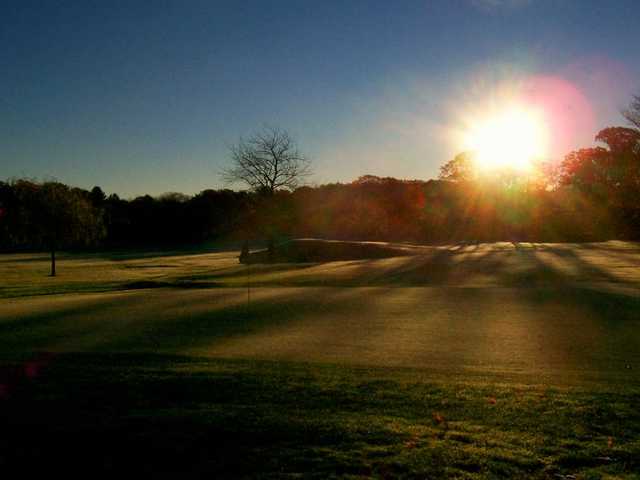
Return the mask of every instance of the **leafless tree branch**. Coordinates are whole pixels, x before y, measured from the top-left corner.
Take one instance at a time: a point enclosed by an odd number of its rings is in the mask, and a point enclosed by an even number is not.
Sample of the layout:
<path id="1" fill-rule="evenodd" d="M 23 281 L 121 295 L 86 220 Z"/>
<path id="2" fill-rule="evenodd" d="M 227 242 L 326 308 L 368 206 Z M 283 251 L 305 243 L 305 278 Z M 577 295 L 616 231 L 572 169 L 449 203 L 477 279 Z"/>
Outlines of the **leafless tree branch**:
<path id="1" fill-rule="evenodd" d="M 311 175 L 310 161 L 299 152 L 295 142 L 286 130 L 270 127 L 264 127 L 261 131 L 256 133 L 247 139 L 241 138 L 237 144 L 230 147 L 232 165 L 223 172 L 223 178 L 229 183 L 241 182 L 256 190 L 264 190 L 272 194 L 279 189 L 287 189 L 292 190 L 301 185 L 305 177 Z"/>
<path id="2" fill-rule="evenodd" d="M 628 108 L 623 110 L 622 113 L 628 122 L 636 128 L 640 130 L 640 95 L 634 95 L 632 100 Z"/>

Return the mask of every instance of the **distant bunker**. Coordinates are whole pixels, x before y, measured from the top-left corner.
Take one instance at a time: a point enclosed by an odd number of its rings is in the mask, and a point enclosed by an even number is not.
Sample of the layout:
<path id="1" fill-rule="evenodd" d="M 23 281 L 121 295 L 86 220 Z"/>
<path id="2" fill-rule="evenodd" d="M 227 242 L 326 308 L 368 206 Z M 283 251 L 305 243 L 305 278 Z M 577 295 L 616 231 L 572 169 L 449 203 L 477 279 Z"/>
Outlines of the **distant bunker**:
<path id="1" fill-rule="evenodd" d="M 381 242 L 363 242 L 308 239 L 296 239 L 276 245 L 272 253 L 266 249 L 257 251 L 240 257 L 240 262 L 246 264 L 273 263 L 317 263 L 337 261 L 386 258 L 393 257 L 416 255 L 415 251 L 408 247 L 406 248 Z"/>

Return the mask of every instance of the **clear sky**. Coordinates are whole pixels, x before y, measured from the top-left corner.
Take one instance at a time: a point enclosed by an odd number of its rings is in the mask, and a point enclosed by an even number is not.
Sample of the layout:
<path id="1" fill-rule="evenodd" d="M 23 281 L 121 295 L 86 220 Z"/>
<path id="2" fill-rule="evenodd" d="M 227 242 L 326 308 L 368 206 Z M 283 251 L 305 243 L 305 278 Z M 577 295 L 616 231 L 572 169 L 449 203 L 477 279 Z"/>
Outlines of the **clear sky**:
<path id="1" fill-rule="evenodd" d="M 640 2 L 636 0 L 574 0 L 266 1 L 36 1 L 20 0 L 0 2 L 0 178 L 20 176 L 51 178 L 90 189 L 94 184 L 123 196 L 178 191 L 190 194 L 223 185 L 218 173 L 228 160 L 228 146 L 266 123 L 288 129 L 313 161 L 315 183 L 351 180 L 363 174 L 428 179 L 437 175 L 438 167 L 462 149 L 457 132 L 507 95 L 516 95 L 541 104 L 554 118 L 550 132 L 557 137 L 548 155 L 559 158 L 569 148 L 590 145 L 598 128 L 625 123 L 618 113 L 640 89 Z"/>

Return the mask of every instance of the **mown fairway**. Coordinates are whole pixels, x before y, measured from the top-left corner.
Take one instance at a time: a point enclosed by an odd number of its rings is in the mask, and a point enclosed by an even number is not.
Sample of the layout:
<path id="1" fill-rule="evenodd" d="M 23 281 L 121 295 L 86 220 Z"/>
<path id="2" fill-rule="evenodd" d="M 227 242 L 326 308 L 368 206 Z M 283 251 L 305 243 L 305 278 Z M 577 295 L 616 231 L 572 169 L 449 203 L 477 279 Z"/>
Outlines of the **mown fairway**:
<path id="1" fill-rule="evenodd" d="M 47 255 L 3 255 L 0 264 L 0 355 L 3 365 L 0 392 L 4 423 L 0 465 L 43 468 L 58 461 L 74 469 L 150 472 L 204 471 L 229 476 L 290 476 L 314 472 L 317 476 L 498 477 L 634 477 L 640 466 L 640 244 L 609 242 L 601 244 L 490 244 L 431 247 L 406 246 L 415 256 L 315 264 L 239 265 L 236 252 L 151 252 L 60 256 L 58 278 L 47 278 Z"/>

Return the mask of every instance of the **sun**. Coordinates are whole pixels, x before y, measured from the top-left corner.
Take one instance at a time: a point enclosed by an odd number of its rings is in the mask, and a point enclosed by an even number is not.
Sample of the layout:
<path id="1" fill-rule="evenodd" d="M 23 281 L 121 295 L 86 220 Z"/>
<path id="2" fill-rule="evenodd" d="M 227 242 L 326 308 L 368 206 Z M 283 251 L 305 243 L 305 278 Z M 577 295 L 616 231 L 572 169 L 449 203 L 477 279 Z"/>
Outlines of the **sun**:
<path id="1" fill-rule="evenodd" d="M 467 132 L 465 136 L 465 149 L 473 153 L 477 167 L 482 170 L 492 170 L 507 169 L 519 171 L 526 171 L 531 169 L 533 162 L 546 156 L 548 140 L 548 133 L 542 115 L 534 109 L 521 106 L 512 106 L 478 120 Z"/>

